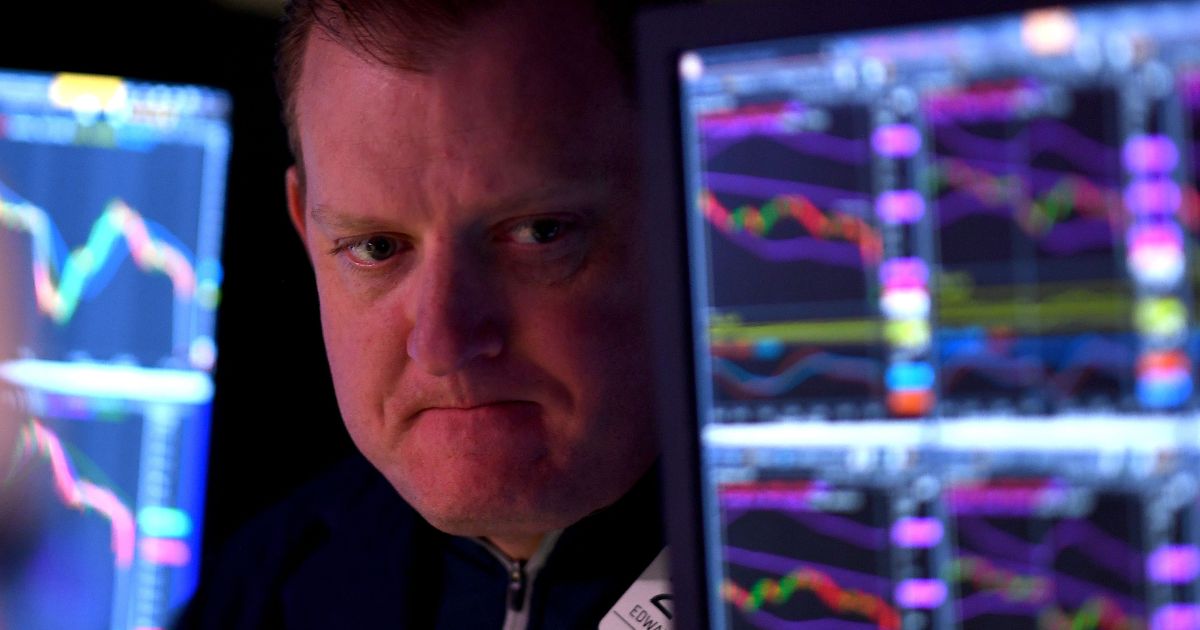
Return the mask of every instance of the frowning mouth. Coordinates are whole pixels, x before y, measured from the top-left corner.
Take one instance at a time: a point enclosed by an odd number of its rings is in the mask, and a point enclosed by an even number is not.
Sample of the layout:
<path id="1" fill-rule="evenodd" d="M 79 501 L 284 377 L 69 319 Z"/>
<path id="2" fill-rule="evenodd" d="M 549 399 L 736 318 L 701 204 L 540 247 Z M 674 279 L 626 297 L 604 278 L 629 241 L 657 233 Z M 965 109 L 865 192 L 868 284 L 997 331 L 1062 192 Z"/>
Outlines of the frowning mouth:
<path id="1" fill-rule="evenodd" d="M 416 420 L 472 421 L 470 420 L 505 422 L 523 421 L 538 418 L 540 414 L 540 406 L 530 401 L 510 400 L 503 400 L 491 402 L 472 404 L 451 404 L 427 407 L 419 411 L 412 417 Z"/>

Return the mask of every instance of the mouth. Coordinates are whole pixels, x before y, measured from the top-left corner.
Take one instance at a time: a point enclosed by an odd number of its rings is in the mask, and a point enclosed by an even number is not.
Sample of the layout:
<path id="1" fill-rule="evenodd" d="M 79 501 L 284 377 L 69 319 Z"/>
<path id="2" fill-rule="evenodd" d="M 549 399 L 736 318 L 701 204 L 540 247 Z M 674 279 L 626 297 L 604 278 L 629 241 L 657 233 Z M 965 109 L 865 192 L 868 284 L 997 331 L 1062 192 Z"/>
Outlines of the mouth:
<path id="1" fill-rule="evenodd" d="M 463 405 L 432 406 L 423 409 L 415 415 L 413 419 L 424 420 L 434 419 L 448 421 L 474 421 L 509 422 L 526 421 L 540 415 L 538 404 L 529 401 L 511 400 L 500 400 L 491 402 Z"/>

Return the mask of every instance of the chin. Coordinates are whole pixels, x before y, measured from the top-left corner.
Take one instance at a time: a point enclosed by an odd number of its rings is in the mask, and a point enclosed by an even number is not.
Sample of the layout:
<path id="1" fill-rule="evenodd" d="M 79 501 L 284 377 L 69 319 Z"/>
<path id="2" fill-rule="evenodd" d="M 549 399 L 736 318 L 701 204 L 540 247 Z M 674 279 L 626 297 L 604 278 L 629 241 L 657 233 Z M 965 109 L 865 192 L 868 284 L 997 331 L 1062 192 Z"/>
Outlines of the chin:
<path id="1" fill-rule="evenodd" d="M 536 475 L 511 478 L 473 471 L 474 474 L 441 476 L 437 483 L 416 483 L 407 474 L 385 475 L 403 498 L 434 527 L 451 535 L 492 537 L 533 535 L 567 527 L 591 511 L 562 496 L 561 489 L 547 486 L 547 480 Z"/>

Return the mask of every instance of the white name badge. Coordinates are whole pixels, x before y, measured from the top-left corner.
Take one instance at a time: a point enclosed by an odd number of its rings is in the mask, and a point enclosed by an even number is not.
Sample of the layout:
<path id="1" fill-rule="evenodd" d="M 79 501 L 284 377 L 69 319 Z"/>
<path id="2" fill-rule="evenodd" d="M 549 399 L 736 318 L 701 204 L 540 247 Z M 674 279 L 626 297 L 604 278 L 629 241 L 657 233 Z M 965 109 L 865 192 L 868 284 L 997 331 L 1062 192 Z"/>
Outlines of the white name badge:
<path id="1" fill-rule="evenodd" d="M 672 626 L 673 606 L 669 576 L 668 550 L 664 548 L 614 606 L 599 623 L 598 630 L 670 630 Z"/>

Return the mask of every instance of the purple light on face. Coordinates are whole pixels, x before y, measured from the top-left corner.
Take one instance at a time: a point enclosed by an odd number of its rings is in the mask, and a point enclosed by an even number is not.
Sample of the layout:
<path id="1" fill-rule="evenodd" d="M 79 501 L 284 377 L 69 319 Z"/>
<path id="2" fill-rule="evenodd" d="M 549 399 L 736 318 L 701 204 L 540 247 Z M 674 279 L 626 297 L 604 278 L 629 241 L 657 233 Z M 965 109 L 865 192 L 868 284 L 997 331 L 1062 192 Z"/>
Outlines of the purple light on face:
<path id="1" fill-rule="evenodd" d="M 880 270 L 880 279 L 885 289 L 923 288 L 927 287 L 929 278 L 929 268 L 922 259 L 911 258 L 895 258 L 882 263 Z"/>
<path id="2" fill-rule="evenodd" d="M 1182 194 L 1178 184 L 1168 179 L 1138 179 L 1133 181 L 1126 187 L 1124 199 L 1127 206 L 1135 215 L 1167 215 L 1175 213 L 1181 205 L 1182 199 Z"/>
<path id="3" fill-rule="evenodd" d="M 1151 620 L 1151 630 L 1200 630 L 1200 606 L 1192 604 L 1170 604 L 1157 609 Z"/>
<path id="4" fill-rule="evenodd" d="M 877 199 L 875 205 L 877 216 L 885 223 L 894 225 L 899 224 L 909 224 L 914 223 L 921 219 L 925 211 L 925 203 L 919 192 L 914 190 L 895 190 L 882 193 Z"/>
<path id="5" fill-rule="evenodd" d="M 1137 135 L 1130 138 L 1126 143 L 1122 152 L 1124 166 L 1128 172 L 1139 175 L 1150 174 L 1162 174 L 1169 173 L 1178 163 L 1179 156 L 1177 148 L 1169 137 L 1162 135 Z"/>
<path id="6" fill-rule="evenodd" d="M 895 600 L 902 608 L 917 609 L 935 609 L 945 602 L 947 595 L 947 588 L 945 583 L 937 579 L 907 579 L 898 583 L 895 590 Z"/>
<path id="7" fill-rule="evenodd" d="M 942 540 L 944 533 L 944 527 L 940 520 L 929 517 L 903 517 L 895 522 L 891 529 L 891 538 L 894 544 L 900 547 L 913 548 L 931 548 L 935 546 Z"/>
<path id="8" fill-rule="evenodd" d="M 921 138 L 919 130 L 911 124 L 896 123 L 882 126 L 876 129 L 872 134 L 871 143 L 875 152 L 880 155 L 893 158 L 906 158 L 915 155 L 921 146 Z"/>
<path id="9" fill-rule="evenodd" d="M 1173 584 L 1183 584 L 1194 580 L 1200 573 L 1200 549 L 1193 545 L 1168 545 L 1160 548 L 1151 553 L 1147 560 L 1148 572 L 1152 580 L 1160 583 Z"/>

